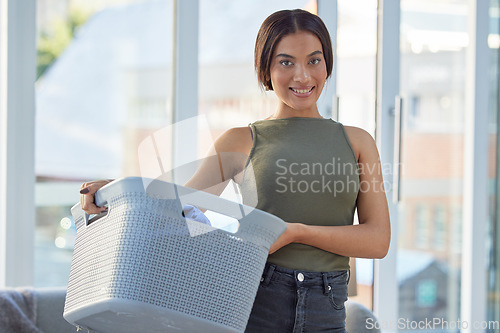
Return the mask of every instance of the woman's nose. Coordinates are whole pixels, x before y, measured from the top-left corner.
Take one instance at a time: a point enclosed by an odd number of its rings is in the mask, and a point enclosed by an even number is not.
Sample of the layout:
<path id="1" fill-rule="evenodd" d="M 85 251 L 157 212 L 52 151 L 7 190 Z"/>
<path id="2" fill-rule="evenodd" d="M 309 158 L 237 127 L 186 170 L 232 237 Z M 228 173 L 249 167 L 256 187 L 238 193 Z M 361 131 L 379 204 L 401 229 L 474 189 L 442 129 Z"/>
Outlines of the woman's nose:
<path id="1" fill-rule="evenodd" d="M 297 66 L 294 75 L 294 80 L 298 82 L 307 82 L 310 78 L 310 74 L 308 70 L 305 66 Z"/>

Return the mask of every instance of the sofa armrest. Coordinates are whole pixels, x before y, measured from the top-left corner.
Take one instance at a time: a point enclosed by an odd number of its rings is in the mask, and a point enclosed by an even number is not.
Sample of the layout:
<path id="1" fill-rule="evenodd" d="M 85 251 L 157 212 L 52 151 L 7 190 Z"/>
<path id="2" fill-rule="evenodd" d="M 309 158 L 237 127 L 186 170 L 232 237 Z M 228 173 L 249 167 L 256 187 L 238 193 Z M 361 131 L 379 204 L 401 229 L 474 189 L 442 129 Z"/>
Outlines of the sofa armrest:
<path id="1" fill-rule="evenodd" d="M 68 323 L 63 317 L 64 306 L 66 294 L 66 290 L 65 286 L 60 288 L 36 288 L 37 296 L 37 325 L 43 332 L 52 333 L 71 333 L 76 332 L 76 327 Z"/>
<path id="2" fill-rule="evenodd" d="M 350 333 L 380 333 L 380 329 L 376 328 L 376 324 L 377 320 L 372 311 L 367 308 L 361 304 L 353 301 L 348 300 L 345 304 L 346 308 L 346 331 Z"/>

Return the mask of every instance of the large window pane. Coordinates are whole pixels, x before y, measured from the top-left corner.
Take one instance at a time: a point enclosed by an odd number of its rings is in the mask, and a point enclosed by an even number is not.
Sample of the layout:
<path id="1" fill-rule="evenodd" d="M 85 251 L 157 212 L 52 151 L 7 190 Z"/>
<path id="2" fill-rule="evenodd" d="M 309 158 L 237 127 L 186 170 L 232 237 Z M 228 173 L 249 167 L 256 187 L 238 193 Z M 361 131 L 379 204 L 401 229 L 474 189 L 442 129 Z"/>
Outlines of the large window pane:
<path id="1" fill-rule="evenodd" d="M 400 88 L 403 99 L 402 170 L 401 192 L 402 200 L 399 206 L 399 228 L 397 273 L 399 288 L 399 317 L 412 323 L 439 318 L 448 322 L 456 322 L 460 314 L 461 220 L 463 169 L 463 158 L 465 50 L 468 44 L 467 27 L 467 0 L 441 1 L 401 0 L 401 71 Z M 402 331 L 416 329 L 409 325 L 402 327 Z"/>
<path id="2" fill-rule="evenodd" d="M 332 35 L 337 38 L 337 94 L 339 98 L 339 121 L 346 125 L 361 127 L 373 135 L 375 131 L 375 103 L 377 32 L 377 0 L 359 0 L 355 1 L 338 0 L 338 32 Z"/>
<path id="3" fill-rule="evenodd" d="M 127 0 L 91 1 L 41 0 L 37 2 L 38 18 L 38 59 L 39 77 L 36 88 L 36 172 L 37 176 L 36 197 L 37 212 L 35 286 L 67 285 L 75 229 L 70 216 L 70 207 L 79 201 L 78 190 L 82 182 L 97 179 L 139 175 L 138 148 L 145 137 L 171 121 L 171 86 L 173 1 L 139 1 Z"/>
<path id="4" fill-rule="evenodd" d="M 377 29 L 377 0 L 372 0 L 338 0 L 338 29 L 336 34 L 332 33 L 332 37 L 337 38 L 337 66 L 335 70 L 337 77 L 337 92 L 339 108 L 339 121 L 345 125 L 361 127 L 373 135 L 375 131 L 375 104 Z M 372 309 L 373 281 L 373 260 L 367 259 L 356 259 L 357 296 L 349 298 L 361 303 L 367 307 Z"/>

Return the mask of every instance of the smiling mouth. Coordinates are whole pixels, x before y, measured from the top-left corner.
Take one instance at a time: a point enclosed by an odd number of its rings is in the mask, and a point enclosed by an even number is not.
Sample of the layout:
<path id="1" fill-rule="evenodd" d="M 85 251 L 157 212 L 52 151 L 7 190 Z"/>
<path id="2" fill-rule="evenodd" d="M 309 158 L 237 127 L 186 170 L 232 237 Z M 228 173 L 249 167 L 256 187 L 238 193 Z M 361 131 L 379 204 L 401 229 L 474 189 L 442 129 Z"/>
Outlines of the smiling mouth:
<path id="1" fill-rule="evenodd" d="M 290 87 L 289 89 L 296 93 L 301 94 L 306 94 L 310 92 L 314 89 L 314 86 L 308 89 L 297 89 Z"/>

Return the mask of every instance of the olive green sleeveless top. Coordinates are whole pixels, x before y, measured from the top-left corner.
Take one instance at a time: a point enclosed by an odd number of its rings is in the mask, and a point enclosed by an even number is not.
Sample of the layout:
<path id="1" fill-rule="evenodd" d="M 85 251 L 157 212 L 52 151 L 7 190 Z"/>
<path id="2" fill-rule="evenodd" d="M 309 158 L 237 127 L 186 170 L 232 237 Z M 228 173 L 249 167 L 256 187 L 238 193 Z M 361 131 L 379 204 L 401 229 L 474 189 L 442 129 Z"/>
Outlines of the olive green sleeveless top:
<path id="1" fill-rule="evenodd" d="M 287 222 L 298 222 L 310 225 L 327 226 L 341 226 L 353 224 L 353 220 L 359 187 L 359 177 L 357 160 L 342 124 L 329 119 L 309 118 L 299 117 L 295 118 L 261 120 L 250 124 L 253 138 L 253 144 L 241 184 L 241 192 L 244 203 L 277 216 Z M 282 248 L 269 256 L 268 261 L 279 266 L 299 270 L 322 272 L 349 269 L 349 257 L 334 254 L 309 245 L 293 243 Z"/>

